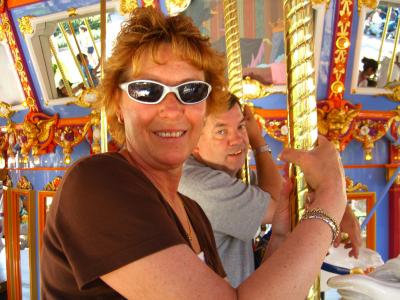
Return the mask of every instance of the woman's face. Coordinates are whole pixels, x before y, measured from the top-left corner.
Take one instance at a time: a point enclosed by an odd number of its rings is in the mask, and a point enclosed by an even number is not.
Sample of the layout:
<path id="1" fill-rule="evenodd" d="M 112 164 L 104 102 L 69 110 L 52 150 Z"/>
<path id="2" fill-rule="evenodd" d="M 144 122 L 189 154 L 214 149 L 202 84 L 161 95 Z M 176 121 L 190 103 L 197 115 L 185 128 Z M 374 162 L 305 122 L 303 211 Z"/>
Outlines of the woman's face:
<path id="1" fill-rule="evenodd" d="M 137 102 L 129 98 L 126 92 L 122 91 L 120 101 L 120 115 L 124 122 L 126 141 L 126 145 L 133 158 L 157 170 L 167 170 L 181 166 L 197 144 L 203 126 L 206 108 L 206 101 L 197 104 L 189 105 L 182 104 L 176 97 L 174 93 L 169 93 L 159 104 L 145 104 Z M 130 80 L 144 79 L 157 81 L 169 86 L 174 86 L 187 81 L 204 80 L 204 72 L 190 64 L 176 57 L 168 45 L 161 45 L 157 59 L 161 64 L 154 62 L 151 53 L 142 58 L 141 72 Z"/>

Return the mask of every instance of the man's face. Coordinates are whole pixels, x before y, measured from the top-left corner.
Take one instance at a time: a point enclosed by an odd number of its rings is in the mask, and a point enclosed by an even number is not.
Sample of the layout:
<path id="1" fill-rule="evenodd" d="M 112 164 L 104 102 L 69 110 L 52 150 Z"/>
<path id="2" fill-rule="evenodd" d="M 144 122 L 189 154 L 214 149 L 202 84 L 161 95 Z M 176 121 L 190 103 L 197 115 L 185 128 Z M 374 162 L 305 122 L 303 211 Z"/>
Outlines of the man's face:
<path id="1" fill-rule="evenodd" d="M 199 141 L 197 146 L 194 151 L 195 156 L 208 165 L 216 169 L 225 171 L 226 172 L 233 176 L 240 170 L 244 163 L 246 158 L 249 141 L 246 129 L 245 121 L 239 105 L 235 104 L 230 110 L 219 114 L 212 114 L 208 116 Z"/>

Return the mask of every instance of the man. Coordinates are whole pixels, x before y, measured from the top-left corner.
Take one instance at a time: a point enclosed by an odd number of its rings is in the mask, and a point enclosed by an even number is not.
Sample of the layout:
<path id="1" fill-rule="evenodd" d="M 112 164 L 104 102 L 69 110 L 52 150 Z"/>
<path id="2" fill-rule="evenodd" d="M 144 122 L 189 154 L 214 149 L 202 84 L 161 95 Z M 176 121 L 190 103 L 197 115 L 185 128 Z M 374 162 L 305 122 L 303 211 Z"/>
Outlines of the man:
<path id="1" fill-rule="evenodd" d="M 229 99 L 228 111 L 208 115 L 199 142 L 192 155 L 185 163 L 178 191 L 196 201 L 204 210 L 212 225 L 219 253 L 231 284 L 235 288 L 254 271 L 254 257 L 252 245 L 252 240 L 261 224 L 271 223 L 275 211 L 278 205 L 278 201 L 283 181 L 258 125 L 250 109 L 246 106 L 242 114 L 238 99 L 234 95 Z M 257 172 L 257 180 L 252 176 L 252 185 L 246 185 L 236 176 L 243 166 L 249 144 L 253 150 Z M 349 209 L 344 218 L 345 231 L 349 231 L 353 247 L 351 255 L 357 256 L 361 240 L 359 225 Z"/>

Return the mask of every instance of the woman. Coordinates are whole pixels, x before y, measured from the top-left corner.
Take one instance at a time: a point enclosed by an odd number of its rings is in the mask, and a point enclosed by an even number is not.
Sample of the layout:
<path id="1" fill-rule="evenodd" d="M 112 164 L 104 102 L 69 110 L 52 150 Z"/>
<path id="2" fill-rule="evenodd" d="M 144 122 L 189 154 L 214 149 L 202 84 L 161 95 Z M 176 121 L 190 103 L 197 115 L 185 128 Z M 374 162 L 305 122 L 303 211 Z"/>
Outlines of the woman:
<path id="1" fill-rule="evenodd" d="M 370 77 L 375 74 L 378 68 L 378 64 L 376 60 L 363 57 L 362 61 L 363 65 L 363 70 L 359 72 L 358 83 L 358 87 L 363 87 L 376 86 L 376 81 L 375 84 L 370 82 L 372 82 Z"/>
<path id="2" fill-rule="evenodd" d="M 216 251 L 211 228 L 201 209 L 192 201 L 176 193 L 183 164 L 196 145 L 202 128 L 206 111 L 218 109 L 217 99 L 226 100 L 223 76 L 224 65 L 223 58 L 212 50 L 209 43 L 186 16 L 166 17 L 154 9 L 137 9 L 122 29 L 106 67 L 101 87 L 100 104 L 105 105 L 112 136 L 125 147 L 118 153 L 97 155 L 79 161 L 65 174 L 48 217 L 43 240 L 42 265 L 42 299 L 185 299 L 260 299 L 265 298 L 276 299 L 303 298 L 316 275 L 332 239 L 332 227 L 323 221 L 302 221 L 286 239 L 279 251 L 275 251 L 255 273 L 235 290 L 227 282 Z M 315 189 L 314 207 L 322 208 L 332 219 L 340 220 L 344 211 L 345 197 L 343 173 L 334 147 L 322 138 L 319 147 L 309 152 L 285 150 L 280 158 L 301 164 L 311 187 Z M 283 200 L 281 213 L 275 217 L 274 238 L 281 239 L 287 234 L 288 225 L 280 220 L 287 211 L 287 204 Z"/>

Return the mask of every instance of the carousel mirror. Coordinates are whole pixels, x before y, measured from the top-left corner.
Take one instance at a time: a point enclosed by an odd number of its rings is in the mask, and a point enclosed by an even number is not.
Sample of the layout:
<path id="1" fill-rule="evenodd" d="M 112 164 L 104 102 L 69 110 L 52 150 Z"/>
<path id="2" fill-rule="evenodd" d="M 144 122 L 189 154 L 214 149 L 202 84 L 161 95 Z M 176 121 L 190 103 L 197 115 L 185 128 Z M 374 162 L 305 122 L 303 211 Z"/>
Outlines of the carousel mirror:
<path id="1" fill-rule="evenodd" d="M 48 213 L 54 197 L 56 192 L 54 191 L 50 191 L 44 190 L 46 191 L 39 191 L 38 194 L 38 217 L 39 221 L 38 223 L 39 229 L 38 227 L 39 241 L 39 253 L 41 252 L 42 242 L 42 236 L 45 226 L 47 214 Z"/>
<path id="2" fill-rule="evenodd" d="M 71 8 L 69 11 L 30 20 L 31 29 L 26 31 L 26 38 L 29 51 L 46 101 L 49 105 L 62 104 L 73 101 L 88 107 L 95 100 L 94 88 L 98 85 L 100 76 L 100 61 L 101 47 L 100 38 L 101 34 L 100 23 L 99 4 L 78 9 Z M 118 1 L 111 1 L 107 3 L 106 28 L 106 57 L 111 51 L 113 42 L 120 29 L 121 23 L 124 19 L 117 10 L 118 6 Z"/>
<path id="3" fill-rule="evenodd" d="M 258 0 L 250 1 L 238 0 L 236 3 L 238 16 L 242 70 L 244 79 L 244 98 L 256 98 L 263 97 L 272 93 L 285 93 L 286 89 L 286 59 L 284 51 L 284 30 L 283 1 L 267 0 Z M 208 35 L 214 48 L 221 52 L 226 53 L 224 18 L 224 1 L 220 0 L 207 0 L 205 1 L 193 1 L 186 9 L 184 13 L 192 18 L 199 27 L 204 35 Z M 323 2 L 314 6 L 314 19 L 315 35 L 314 33 L 315 57 L 316 65 L 319 60 L 322 37 L 322 31 L 326 6 Z M 254 89 L 264 91 L 256 96 L 246 97 L 246 95 L 254 95 Z"/>
<path id="4" fill-rule="evenodd" d="M 11 54 L 9 46 L 6 40 L 0 41 L 0 74 L 7 74 L 7 76 L 2 76 L 2 80 L 0 80 L 0 101 L 8 104 L 14 112 L 15 111 L 25 109 L 25 107 L 21 104 L 25 101 L 25 96 L 15 67 L 13 58 Z"/>
<path id="5" fill-rule="evenodd" d="M 399 1 L 391 0 L 380 1 L 379 5 L 373 10 L 363 6 L 360 14 L 358 28 L 358 38 L 356 42 L 354 65 L 352 77 L 352 93 L 376 95 L 385 94 L 391 95 L 393 91 L 400 83 L 400 52 L 397 46 L 399 41 L 400 31 L 400 5 Z"/>
<path id="6" fill-rule="evenodd" d="M 7 264 L 7 274 L 9 274 L 7 282 L 7 293 L 12 296 L 8 299 L 37 299 L 37 282 L 38 284 L 36 261 L 36 253 L 35 226 L 36 220 L 35 213 L 34 190 L 24 188 L 28 186 L 18 186 L 21 188 L 11 188 L 6 195 L 5 214 L 7 220 L 5 228 L 6 232 Z M 24 176 L 19 182 L 28 182 Z"/>

